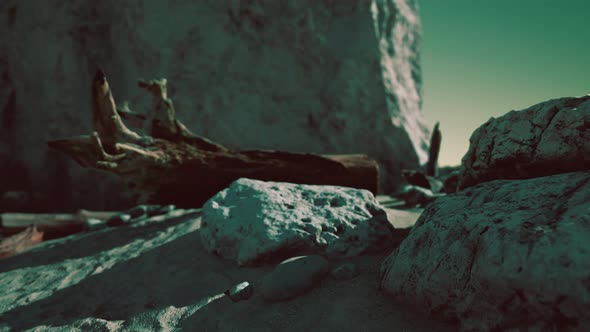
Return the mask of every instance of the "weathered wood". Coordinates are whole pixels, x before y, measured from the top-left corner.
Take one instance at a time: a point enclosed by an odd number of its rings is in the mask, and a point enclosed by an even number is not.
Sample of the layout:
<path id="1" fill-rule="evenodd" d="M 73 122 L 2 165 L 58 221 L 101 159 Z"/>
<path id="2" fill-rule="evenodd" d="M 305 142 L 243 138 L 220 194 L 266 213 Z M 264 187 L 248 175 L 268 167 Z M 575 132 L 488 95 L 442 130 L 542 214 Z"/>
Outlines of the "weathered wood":
<path id="1" fill-rule="evenodd" d="M 172 101 L 167 95 L 166 80 L 139 81 L 139 86 L 149 91 L 153 97 L 153 117 L 150 136 L 142 136 L 127 128 L 118 114 L 113 96 L 104 73 L 99 70 L 93 80 L 94 115 L 96 132 L 89 135 L 47 142 L 50 147 L 68 154 L 82 166 L 100 169 L 120 175 L 134 188 L 147 195 L 146 202 L 160 204 L 174 204 L 180 207 L 198 207 L 213 195 L 241 177 L 270 181 L 278 181 L 309 184 L 338 185 L 366 189 L 376 194 L 378 190 L 378 167 L 376 162 L 364 155 L 344 155 L 326 156 L 278 151 L 235 151 L 192 133 L 186 126 L 176 119 Z"/>
<path id="2" fill-rule="evenodd" d="M 426 175 L 431 176 L 438 176 L 438 161 L 441 143 L 442 136 L 439 127 L 439 122 L 437 122 L 434 127 L 431 138 L 430 142 L 429 153 L 429 158 L 426 167 Z"/>
<path id="3" fill-rule="evenodd" d="M 103 211 L 94 211 L 80 210 L 76 213 L 53 214 L 49 213 L 36 214 L 34 213 L 0 213 L 0 226 L 4 228 L 25 228 L 32 225 L 48 227 L 64 227 L 85 224 L 90 219 L 106 220 L 119 212 Z"/>

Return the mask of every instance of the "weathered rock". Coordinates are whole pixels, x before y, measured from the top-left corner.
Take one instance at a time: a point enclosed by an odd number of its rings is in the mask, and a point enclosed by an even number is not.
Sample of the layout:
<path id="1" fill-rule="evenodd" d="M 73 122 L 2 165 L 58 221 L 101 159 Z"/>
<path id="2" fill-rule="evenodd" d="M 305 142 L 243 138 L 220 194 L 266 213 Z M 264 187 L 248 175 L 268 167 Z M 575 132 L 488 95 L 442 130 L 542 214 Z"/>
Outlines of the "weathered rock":
<path id="1" fill-rule="evenodd" d="M 522 179 L 578 171 L 590 170 L 590 95 L 584 97 L 555 99 L 540 103 L 520 111 L 512 111 L 501 117 L 490 119 L 473 133 L 470 139 L 470 146 L 462 161 L 462 167 L 459 182 L 459 188 L 465 188 L 483 182 L 498 179 Z"/>
<path id="2" fill-rule="evenodd" d="M 319 284 L 319 283 L 330 271 L 330 263 L 324 258 L 317 255 L 305 256 L 294 257 L 286 260 L 277 266 L 270 274 L 265 277 L 260 286 L 260 292 L 264 300 L 271 302 L 284 301 L 292 299 L 309 291 Z"/>
<path id="3" fill-rule="evenodd" d="M 375 198 L 369 191 L 344 187 L 304 185 L 274 182 L 265 182 L 248 179 L 240 179 L 210 199 L 203 207 L 203 220 L 201 234 L 203 245 L 208 251 L 225 258 L 234 260 L 240 265 L 255 265 L 269 260 L 274 261 L 297 255 L 315 253 L 335 257 L 349 257 L 382 250 L 390 246 L 393 235 L 393 227 L 388 220 L 386 211 L 380 207 Z"/>
<path id="4" fill-rule="evenodd" d="M 433 191 L 422 187 L 411 185 L 406 185 L 398 195 L 398 197 L 404 200 L 406 207 L 425 206 L 436 199 L 445 195 L 446 194 L 440 193 L 433 193 Z"/>
<path id="5" fill-rule="evenodd" d="M 505 330 L 540 323 L 547 330 L 566 331 L 570 329 L 582 331 L 590 325 L 590 261 L 588 257 L 590 248 L 590 172 L 578 172 L 524 180 L 501 180 L 484 183 L 436 200 L 424 212 L 405 241 L 383 264 L 382 287 L 398 299 L 430 313 L 440 315 L 451 320 L 459 320 L 464 328 L 480 331 Z"/>
<path id="6" fill-rule="evenodd" d="M 235 149 L 270 149 L 324 154 L 365 153 L 382 162 L 383 189 L 390 190 L 398 184 L 400 168 L 415 168 L 426 161 L 428 130 L 423 124 L 420 110 L 421 76 L 419 61 L 420 24 L 415 0 L 390 0 L 373 2 L 357 0 L 335 1 L 246 2 L 237 0 L 209 1 L 176 1 L 174 5 L 152 0 L 137 2 L 105 1 L 83 2 L 72 0 L 61 1 L 59 6 L 31 1 L 4 0 L 0 6 L 0 104 L 2 128 L 0 156 L 24 164 L 27 177 L 16 177 L 14 190 L 24 190 L 33 184 L 35 192 L 52 193 L 50 189 L 72 186 L 67 201 L 91 209 L 113 208 L 127 190 L 114 176 L 96 176 L 96 172 L 80 169 L 67 159 L 52 152 L 48 154 L 42 143 L 47 140 L 84 134 L 91 129 L 91 117 L 89 113 L 90 87 L 79 82 L 89 82 L 98 66 L 109 72 L 116 100 L 128 100 L 130 109 L 140 114 L 149 108 L 149 102 L 135 83 L 138 78 L 167 77 L 175 84 L 168 90 L 175 103 L 178 118 L 196 133 Z M 40 43 L 44 45 L 43 53 L 38 51 Z M 65 195 L 51 195 L 54 200 Z"/>

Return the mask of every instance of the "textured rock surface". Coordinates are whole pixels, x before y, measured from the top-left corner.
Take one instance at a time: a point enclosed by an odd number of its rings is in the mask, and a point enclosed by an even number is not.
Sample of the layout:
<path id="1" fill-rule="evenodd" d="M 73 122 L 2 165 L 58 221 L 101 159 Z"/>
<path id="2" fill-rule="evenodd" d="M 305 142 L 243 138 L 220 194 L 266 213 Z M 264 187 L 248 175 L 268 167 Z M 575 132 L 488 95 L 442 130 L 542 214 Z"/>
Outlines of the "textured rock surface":
<path id="1" fill-rule="evenodd" d="M 168 77 L 179 119 L 195 132 L 230 147 L 248 149 L 282 149 L 297 152 L 332 153 L 366 153 L 382 162 L 384 189 L 394 189 L 401 168 L 415 168 L 426 160 L 427 133 L 419 110 L 421 77 L 419 63 L 420 24 L 414 0 L 265 1 L 218 0 L 208 1 L 115 1 L 84 2 L 68 0 L 47 4 L 36 1 L 3 0 L 0 5 L 0 106 L 1 117 L 0 148 L 1 171 L 16 175 L 10 183 L 2 183 L 4 190 L 39 192 L 48 200 L 60 200 L 89 208 L 112 207 L 124 190 L 113 177 L 81 169 L 61 156 L 46 150 L 45 141 L 89 132 L 91 126 L 90 81 L 98 65 L 104 69 L 120 103 L 128 99 L 132 110 L 145 114 L 151 100 L 134 84 L 138 78 Z M 72 191 L 59 190 L 69 185 L 73 187 Z"/>
<path id="2" fill-rule="evenodd" d="M 588 257 L 590 247 L 590 172 L 577 172 L 525 180 L 501 180 L 489 182 L 438 199 L 426 209 L 407 239 L 401 245 L 383 264 L 382 286 L 398 299 L 429 312 L 462 322 L 464 328 L 479 331 L 535 326 L 544 331 L 552 327 L 559 331 L 582 330 L 590 325 L 590 261 Z"/>
<path id="3" fill-rule="evenodd" d="M 305 293 L 318 286 L 321 281 L 330 271 L 330 263 L 323 257 L 316 255 L 301 256 L 288 259 L 279 264 L 276 268 L 263 279 L 260 288 L 260 293 L 265 300 L 271 302 L 283 301 L 292 299 Z"/>
<path id="4" fill-rule="evenodd" d="M 590 95 L 577 98 L 563 98 L 546 101 L 520 111 L 512 111 L 497 119 L 492 118 L 475 131 L 471 137 L 469 150 L 463 159 L 459 183 L 460 189 L 479 183 L 496 179 L 521 179 L 577 171 L 590 170 Z"/>
<path id="5" fill-rule="evenodd" d="M 251 265 L 283 259 L 297 255 L 316 253 L 334 257 L 349 257 L 379 251 L 391 246 L 395 228 L 389 223 L 386 211 L 380 207 L 375 198 L 369 191 L 335 186 L 319 186 L 260 181 L 248 179 L 240 179 L 210 199 L 203 207 L 203 220 L 201 234 L 204 247 L 209 251 L 225 258 L 234 260 L 240 265 Z"/>
<path id="6" fill-rule="evenodd" d="M 359 266 L 363 272 L 352 281 L 324 279 L 320 285 L 306 294 L 288 301 L 269 304 L 257 292 L 263 279 L 273 268 L 267 267 L 253 269 L 237 267 L 234 262 L 217 258 L 206 252 L 200 243 L 199 214 L 194 211 L 172 211 L 165 219 L 160 216 L 124 227 L 109 228 L 42 243 L 36 248 L 19 256 L 0 261 L 0 331 L 36 331 L 40 332 L 89 331 L 127 332 L 148 331 L 340 331 L 345 332 L 397 330 L 419 332 L 442 331 L 456 331 L 453 327 L 434 322 L 396 302 L 377 288 L 379 266 L 385 255 L 355 257 L 350 260 Z M 239 302 L 235 303 L 222 293 L 243 281 L 248 281 L 253 287 L 252 297 L 246 300 L 243 293 L 239 294 Z"/>

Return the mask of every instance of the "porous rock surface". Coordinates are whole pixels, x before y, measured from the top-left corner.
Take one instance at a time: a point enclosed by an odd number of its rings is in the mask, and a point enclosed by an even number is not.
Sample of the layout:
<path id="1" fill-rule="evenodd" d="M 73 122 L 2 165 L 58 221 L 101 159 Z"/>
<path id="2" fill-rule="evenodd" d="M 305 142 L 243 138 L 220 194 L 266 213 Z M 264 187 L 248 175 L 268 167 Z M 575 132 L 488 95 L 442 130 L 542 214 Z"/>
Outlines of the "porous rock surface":
<path id="1" fill-rule="evenodd" d="M 474 331 L 505 330 L 530 327 L 540 331 L 582 331 L 590 325 L 590 259 L 590 203 L 590 172 L 576 172 L 524 180 L 499 180 L 484 183 L 438 199 L 426 209 L 407 238 L 382 264 L 382 287 L 399 300 L 433 314 L 461 322 L 463 329 Z"/>
<path id="2" fill-rule="evenodd" d="M 254 265 L 300 255 L 313 253 L 325 255 L 329 257 L 350 257 L 380 251 L 391 245 L 395 229 L 388 220 L 388 215 L 369 191 L 344 187 L 307 185 L 273 182 L 266 182 L 242 178 L 236 181 L 206 202 L 203 208 L 203 218 L 201 236 L 204 247 L 209 251 L 225 258 L 234 260 L 240 265 Z"/>
<path id="3" fill-rule="evenodd" d="M 416 0 L 367 1 L 363 0 L 244 1 L 240 0 L 174 1 L 88 1 L 66 0 L 55 3 L 31 1 L 2 0 L 0 6 L 0 173 L 15 175 L 0 185 L 0 191 L 36 192 L 35 207 L 48 200 L 53 207 L 58 199 L 63 206 L 99 209 L 113 208 L 126 190 L 117 178 L 81 168 L 72 161 L 54 152 L 48 152 L 44 141 L 84 134 L 91 130 L 91 80 L 98 66 L 107 73 L 115 98 L 120 104 L 127 99 L 131 110 L 150 116 L 151 98 L 136 85 L 137 79 L 166 77 L 179 120 L 196 133 L 233 148 L 244 149 L 272 149 L 317 153 L 365 153 L 381 162 L 383 189 L 392 191 L 398 183 L 400 168 L 413 169 L 426 160 L 427 133 L 420 110 L 421 74 L 419 63 L 420 22 L 418 17 Z"/>
<path id="4" fill-rule="evenodd" d="M 491 118 L 472 134 L 468 151 L 463 159 L 459 179 L 459 188 L 465 188 L 483 182 L 498 179 L 520 179 L 551 175 L 569 172 L 590 170 L 590 95 L 580 97 L 572 97 L 549 100 L 519 111 L 512 111 L 499 118 Z"/>

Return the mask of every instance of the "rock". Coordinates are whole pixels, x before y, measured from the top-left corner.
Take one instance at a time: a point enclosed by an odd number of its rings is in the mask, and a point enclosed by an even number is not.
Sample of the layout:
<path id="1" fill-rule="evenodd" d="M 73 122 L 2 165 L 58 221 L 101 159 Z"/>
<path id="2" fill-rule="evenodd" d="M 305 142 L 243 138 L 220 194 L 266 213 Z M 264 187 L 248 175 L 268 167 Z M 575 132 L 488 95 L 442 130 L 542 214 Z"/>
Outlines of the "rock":
<path id="1" fill-rule="evenodd" d="M 438 198 L 445 195 L 441 193 L 433 193 L 433 191 L 419 186 L 408 185 L 403 188 L 401 192 L 398 196 L 405 201 L 405 207 L 414 207 L 419 205 L 423 207 Z"/>
<path id="2" fill-rule="evenodd" d="M 414 168 L 426 161 L 429 130 L 424 124 L 421 112 L 420 27 L 416 0 L 356 1 L 272 1 L 254 2 L 230 0 L 216 1 L 177 1 L 173 6 L 154 0 L 139 2 L 63 0 L 60 6 L 8 0 L 0 8 L 0 16 L 5 18 L 0 35 L 0 107 L 3 111 L 0 145 L 8 147 L 7 155 L 23 163 L 37 189 L 49 194 L 56 181 L 69 181 L 71 189 L 70 205 L 95 210 L 124 206 L 133 198 L 117 177 L 82 169 L 54 152 L 47 152 L 41 141 L 84 134 L 91 129 L 91 114 L 85 110 L 91 100 L 90 87 L 79 82 L 89 82 L 99 65 L 107 72 L 117 100 L 128 101 L 131 112 L 149 109 L 150 99 L 135 85 L 138 78 L 167 77 L 174 85 L 167 91 L 174 101 L 178 118 L 192 131 L 234 149 L 269 149 L 326 154 L 366 153 L 382 163 L 382 188 L 388 192 L 400 184 L 399 169 Z M 38 51 L 40 42 L 46 46 L 43 52 Z M 149 130 L 149 122 L 142 125 Z"/>
<path id="3" fill-rule="evenodd" d="M 330 186 L 301 185 L 288 183 L 266 182 L 248 179 L 239 179 L 205 203 L 203 210 L 201 237 L 204 247 L 210 252 L 235 261 L 240 265 L 256 265 L 271 261 L 279 261 L 290 256 L 314 253 L 334 257 L 349 257 L 388 249 L 393 236 L 393 227 L 388 220 L 386 211 L 380 207 L 375 198 L 369 191 L 344 187 Z"/>
<path id="4" fill-rule="evenodd" d="M 590 169 L 590 94 L 589 96 L 554 99 L 535 105 L 520 111 L 512 111 L 501 117 L 490 119 L 473 133 L 470 139 L 470 146 L 462 161 L 462 167 L 459 182 L 460 189 L 483 182 L 498 179 L 521 179 L 544 176 Z"/>
<path id="5" fill-rule="evenodd" d="M 576 172 L 524 180 L 502 180 L 487 182 L 438 199 L 428 206 L 408 236 L 383 264 L 382 287 L 398 300 L 444 318 L 460 321 L 465 330 L 481 331 L 514 329 L 535 323 L 545 324 L 544 330 L 582 330 L 590 325 L 590 289 L 587 284 L 590 277 L 590 240 L 590 172 Z"/>
<path id="6" fill-rule="evenodd" d="M 334 279 L 339 280 L 347 280 L 352 279 L 359 275 L 360 271 L 359 267 L 355 264 L 351 263 L 347 263 L 339 266 L 333 269 L 330 273 L 330 274 Z"/>
<path id="7" fill-rule="evenodd" d="M 242 282 L 225 291 L 224 294 L 234 302 L 239 302 L 243 300 L 248 300 L 253 294 L 253 287 L 247 282 Z"/>
<path id="8" fill-rule="evenodd" d="M 309 256 L 304 256 L 294 257 L 286 260 L 280 264 L 269 274 L 263 280 L 260 287 L 260 292 L 264 300 L 268 302 L 286 301 L 299 296 L 309 291 L 319 284 L 319 282 L 330 272 L 330 265 L 328 261 L 320 256 L 313 255 Z"/>

